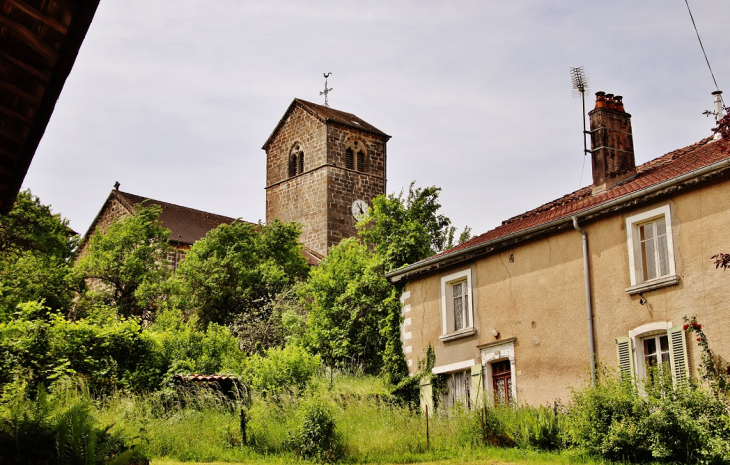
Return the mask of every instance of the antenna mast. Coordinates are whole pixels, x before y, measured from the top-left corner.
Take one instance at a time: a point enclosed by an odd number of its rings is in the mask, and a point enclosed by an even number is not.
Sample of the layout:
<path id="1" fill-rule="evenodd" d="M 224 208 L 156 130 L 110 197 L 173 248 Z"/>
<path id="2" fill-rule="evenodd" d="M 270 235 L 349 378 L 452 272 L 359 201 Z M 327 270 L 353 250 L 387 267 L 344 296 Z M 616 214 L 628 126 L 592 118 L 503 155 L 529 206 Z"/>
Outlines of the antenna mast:
<path id="1" fill-rule="evenodd" d="M 588 81 L 582 66 L 579 67 L 571 67 L 570 72 L 572 80 L 573 90 L 579 92 L 582 100 L 583 116 L 583 130 L 584 152 L 584 156 L 592 152 L 587 149 L 586 135 L 591 133 L 586 130 L 586 122 L 585 99 L 585 91 L 589 88 Z"/>

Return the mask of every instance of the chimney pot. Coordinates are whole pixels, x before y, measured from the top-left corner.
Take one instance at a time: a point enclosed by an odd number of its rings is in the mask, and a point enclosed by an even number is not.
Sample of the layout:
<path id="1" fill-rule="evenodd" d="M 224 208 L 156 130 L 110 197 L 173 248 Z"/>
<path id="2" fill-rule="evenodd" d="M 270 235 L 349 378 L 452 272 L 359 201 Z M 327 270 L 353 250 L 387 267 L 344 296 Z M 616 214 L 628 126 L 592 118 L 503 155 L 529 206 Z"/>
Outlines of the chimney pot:
<path id="1" fill-rule="evenodd" d="M 616 109 L 622 112 L 625 112 L 622 100 L 624 98 L 623 97 L 619 95 L 615 95 L 617 96 L 614 96 L 615 106 Z"/>
<path id="2" fill-rule="evenodd" d="M 615 109 L 615 105 L 614 96 L 613 94 L 606 94 L 606 98 L 607 108 L 611 109 Z"/>
<path id="3" fill-rule="evenodd" d="M 601 91 L 597 92 L 596 93 L 596 102 L 595 109 L 600 108 L 604 108 L 606 107 L 606 103 L 605 92 Z"/>

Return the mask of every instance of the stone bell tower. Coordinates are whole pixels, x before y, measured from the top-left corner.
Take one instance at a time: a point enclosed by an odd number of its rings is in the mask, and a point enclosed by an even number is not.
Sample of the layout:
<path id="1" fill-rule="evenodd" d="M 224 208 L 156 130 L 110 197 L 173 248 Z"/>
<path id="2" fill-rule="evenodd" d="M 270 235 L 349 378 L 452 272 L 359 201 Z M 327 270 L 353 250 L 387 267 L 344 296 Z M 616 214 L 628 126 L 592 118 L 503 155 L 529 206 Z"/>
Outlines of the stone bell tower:
<path id="1" fill-rule="evenodd" d="M 355 115 L 295 98 L 264 145 L 267 159 L 266 195 L 266 220 L 296 221 L 302 225 L 303 231 L 300 239 L 306 248 L 319 255 L 326 256 L 328 247 L 356 234 L 355 223 L 372 203 L 372 199 L 386 191 L 386 143 L 391 137 Z"/>

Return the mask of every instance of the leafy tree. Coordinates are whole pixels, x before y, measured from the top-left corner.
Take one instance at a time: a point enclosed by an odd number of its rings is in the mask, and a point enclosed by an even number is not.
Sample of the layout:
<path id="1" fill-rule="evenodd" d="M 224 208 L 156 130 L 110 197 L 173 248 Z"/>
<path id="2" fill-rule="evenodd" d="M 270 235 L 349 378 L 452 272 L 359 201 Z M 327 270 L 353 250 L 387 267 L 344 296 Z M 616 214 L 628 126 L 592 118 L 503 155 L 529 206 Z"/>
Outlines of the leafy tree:
<path id="1" fill-rule="evenodd" d="M 326 258 L 311 273 L 307 285 L 301 293 L 308 310 L 307 332 L 303 343 L 314 353 L 318 354 L 331 366 L 347 366 L 360 365 L 365 373 L 379 374 L 384 366 L 383 354 L 388 343 L 387 330 L 390 314 L 397 314 L 399 324 L 400 306 L 395 290 L 387 281 L 381 271 L 381 263 L 368 249 L 354 238 L 350 238 L 331 248 Z"/>
<path id="2" fill-rule="evenodd" d="M 230 324 L 236 322 L 235 326 L 261 329 L 267 324 L 271 315 L 271 302 L 277 295 L 297 281 L 306 277 L 308 268 L 301 252 L 302 247 L 298 240 L 301 231 L 298 225 L 291 223 L 284 224 L 277 220 L 267 225 L 236 222 L 230 225 L 222 225 L 208 233 L 205 238 L 193 245 L 178 269 L 176 279 L 180 285 L 178 298 L 182 307 L 197 314 L 203 327 L 209 323 Z M 242 341 L 244 348 L 253 351 L 256 347 L 255 340 Z"/>
<path id="3" fill-rule="evenodd" d="M 453 246 L 455 231 L 449 218 L 437 212 L 441 206 L 437 200 L 441 189 L 434 186 L 423 188 L 414 188 L 415 181 L 409 185 L 408 194 L 406 198 L 403 191 L 398 195 L 379 196 L 375 198 L 367 216 L 358 224 L 359 234 L 374 250 L 382 259 L 387 272 L 426 258 Z M 459 243 L 469 239 L 470 228 L 466 227 L 460 236 Z"/>
<path id="4" fill-rule="evenodd" d="M 57 214 L 52 213 L 50 207 L 42 204 L 28 189 L 19 193 L 15 204 L 7 216 L 0 216 L 0 321 L 6 321 L 19 303 L 30 301 L 45 300 L 46 305 L 55 310 L 69 308 L 73 297 L 73 293 L 68 278 L 71 268 L 69 262 L 78 239 L 77 235 L 69 228 L 68 221 Z"/>
<path id="5" fill-rule="evenodd" d="M 135 207 L 135 213 L 131 216 L 115 221 L 104 234 L 97 230 L 89 240 L 87 251 L 78 260 L 75 267 L 75 275 L 90 284 L 85 296 L 92 301 L 99 301 L 114 308 L 122 316 L 149 316 L 156 309 L 159 290 L 161 285 L 170 273 L 166 258 L 169 230 L 163 227 L 158 219 L 162 209 L 158 205 L 145 206 L 141 204 Z"/>

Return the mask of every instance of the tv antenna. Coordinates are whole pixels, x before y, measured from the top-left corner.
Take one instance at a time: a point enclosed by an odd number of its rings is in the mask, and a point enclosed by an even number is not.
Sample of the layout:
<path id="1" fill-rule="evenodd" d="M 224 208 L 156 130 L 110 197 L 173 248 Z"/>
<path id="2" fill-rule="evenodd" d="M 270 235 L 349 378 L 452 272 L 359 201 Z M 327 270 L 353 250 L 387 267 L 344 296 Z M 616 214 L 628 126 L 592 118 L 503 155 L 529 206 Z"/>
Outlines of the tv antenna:
<path id="1" fill-rule="evenodd" d="M 579 93 L 582 100 L 583 116 L 583 130 L 584 152 L 584 156 L 592 152 L 587 149 L 586 135 L 591 133 L 586 130 L 585 94 L 585 92 L 589 87 L 588 80 L 583 67 L 571 67 L 570 72 L 572 80 L 573 90 L 574 94 Z"/>
<path id="2" fill-rule="evenodd" d="M 319 95 L 324 95 L 325 99 L 325 101 L 324 105 L 329 108 L 328 99 L 328 93 L 334 89 L 332 88 L 328 88 L 328 84 L 327 81 L 328 77 L 333 73 L 330 72 L 328 73 L 322 73 L 325 78 L 325 86 L 324 91 L 320 91 Z"/>

